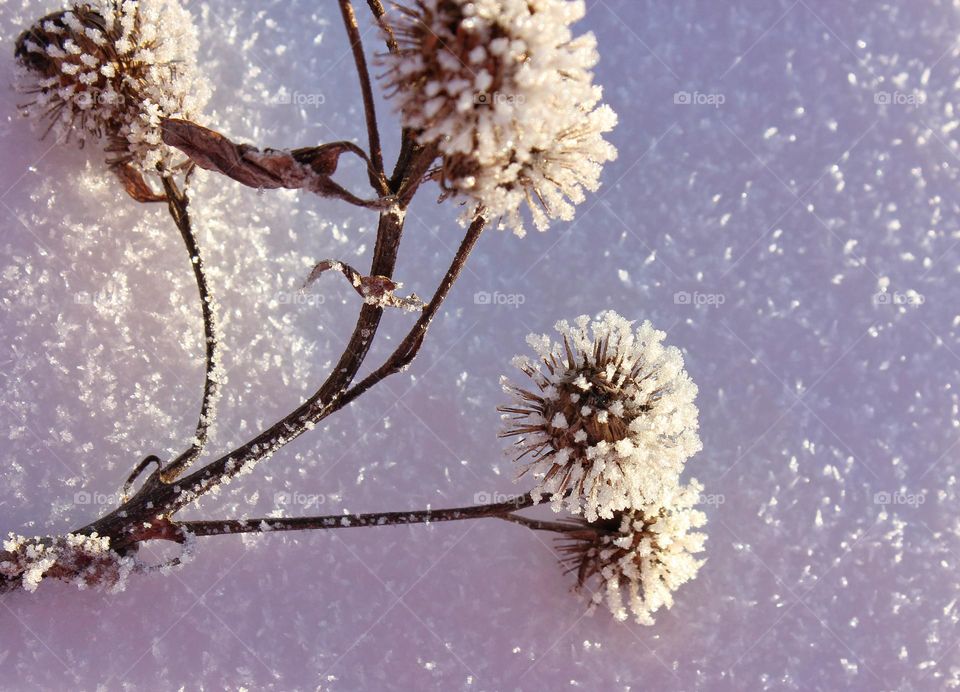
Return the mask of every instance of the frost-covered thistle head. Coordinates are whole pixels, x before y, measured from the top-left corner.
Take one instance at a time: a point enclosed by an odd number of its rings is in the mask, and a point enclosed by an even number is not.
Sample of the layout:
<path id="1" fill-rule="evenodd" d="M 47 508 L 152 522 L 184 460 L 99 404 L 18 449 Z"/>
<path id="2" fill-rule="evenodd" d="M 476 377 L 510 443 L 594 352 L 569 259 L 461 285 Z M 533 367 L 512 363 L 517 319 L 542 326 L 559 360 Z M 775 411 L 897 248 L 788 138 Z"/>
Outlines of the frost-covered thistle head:
<path id="1" fill-rule="evenodd" d="M 662 345 L 665 334 L 645 322 L 634 331 L 633 323 L 612 311 L 605 311 L 593 323 L 588 316 L 580 316 L 573 325 L 561 320 L 555 327 L 563 339 L 558 344 L 547 335 L 530 335 L 527 341 L 536 352 L 537 359 L 520 356 L 513 363 L 532 380 L 533 388 L 504 380 L 504 388 L 516 401 L 499 409 L 509 421 L 501 437 L 516 437 L 516 459 L 526 464 L 522 473 L 531 472 L 538 481 L 531 494 L 537 500 L 550 495 L 555 512 L 565 508 L 590 520 L 612 517 L 617 511 L 654 502 L 677 484 L 684 462 L 701 449 L 698 431 L 698 412 L 694 402 L 697 389 L 684 369 L 680 350 Z"/>
<path id="2" fill-rule="evenodd" d="M 693 556 L 703 551 L 707 534 L 690 531 L 706 525 L 706 514 L 694 508 L 703 487 L 694 479 L 688 486 L 677 488 L 666 495 L 662 505 L 648 505 L 615 514 L 612 518 L 571 529 L 561 550 L 564 554 L 563 563 L 577 574 L 579 589 L 592 582 L 599 586 L 593 595 L 592 607 L 604 602 L 617 620 L 626 620 L 629 610 L 639 624 L 653 625 L 653 613 L 662 607 L 671 608 L 673 601 L 672 593 L 685 583 L 695 578 L 704 561 Z"/>
<path id="3" fill-rule="evenodd" d="M 586 13 L 583 0 L 419 0 L 411 7 L 401 7 L 394 29 L 402 50 L 387 57 L 387 78 L 397 100 L 404 124 L 415 131 L 421 145 L 436 144 L 441 158 L 440 181 L 445 193 L 467 203 L 465 221 L 480 212 L 524 235 L 523 206 L 528 205 L 537 229 L 546 230 L 551 219 L 572 220 L 575 206 L 585 200 L 584 190 L 596 191 L 603 164 L 616 158 L 616 149 L 602 137 L 616 125 L 616 115 L 609 106 L 601 105 L 602 88 L 593 84 L 592 69 L 598 61 L 595 38 L 591 33 L 574 38 L 569 27 Z"/>
<path id="4" fill-rule="evenodd" d="M 105 139 L 111 165 L 132 164 L 145 172 L 170 167 L 177 154 L 161 142 L 160 125 L 162 117 L 193 117 L 204 107 L 210 92 L 207 82 L 198 72 L 196 62 L 197 36 L 189 14 L 176 0 L 94 0 L 46 16 L 18 37 L 15 54 L 22 68 L 17 87 L 34 98 L 23 106 L 26 115 L 46 124 L 46 132 L 53 131 L 62 143 L 73 137 L 81 144 L 88 139 Z"/>

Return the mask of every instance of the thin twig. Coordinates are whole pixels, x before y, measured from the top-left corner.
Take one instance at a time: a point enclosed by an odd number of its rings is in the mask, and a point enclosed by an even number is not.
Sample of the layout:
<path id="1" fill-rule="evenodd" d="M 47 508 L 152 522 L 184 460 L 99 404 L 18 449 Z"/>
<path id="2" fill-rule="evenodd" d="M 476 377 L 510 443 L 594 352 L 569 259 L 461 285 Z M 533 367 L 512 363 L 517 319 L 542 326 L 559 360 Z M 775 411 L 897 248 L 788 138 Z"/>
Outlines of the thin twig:
<path id="1" fill-rule="evenodd" d="M 125 502 L 129 495 L 130 490 L 136 481 L 149 464 L 157 464 L 158 470 L 162 468 L 162 461 L 155 455 L 148 455 L 136 466 L 126 480 L 122 489 L 122 497 Z"/>
<path id="2" fill-rule="evenodd" d="M 399 189 L 402 181 L 401 172 L 406 170 L 410 160 L 415 155 L 417 147 L 413 130 L 405 127 L 402 131 L 401 147 L 394 176 L 390 180 L 390 188 L 394 193 Z M 393 28 L 386 19 L 387 12 L 381 0 L 367 0 L 368 6 L 383 33 L 385 42 L 389 53 L 395 55 L 401 51 Z"/>
<path id="3" fill-rule="evenodd" d="M 525 526 L 533 530 L 548 531 L 567 534 L 571 533 L 572 531 L 583 530 L 584 527 L 575 521 L 557 522 L 546 521 L 529 518 L 522 515 L 509 513 L 497 516 L 499 519 Z"/>
<path id="4" fill-rule="evenodd" d="M 361 308 L 357 323 L 340 358 L 320 388 L 296 409 L 246 443 L 179 481 L 178 486 L 184 491 L 164 502 L 170 513 L 183 507 L 221 482 L 231 478 L 241 472 L 246 464 L 262 460 L 315 426 L 318 422 L 340 408 L 337 404 L 338 398 L 349 386 L 362 365 L 375 337 L 383 312 L 382 308 L 365 303 Z M 403 224 L 403 213 L 397 209 L 381 215 L 371 272 L 388 278 L 393 275 Z"/>
<path id="5" fill-rule="evenodd" d="M 399 46 L 394 33 L 393 29 L 385 19 L 386 11 L 380 0 L 367 0 L 367 3 L 377 22 L 384 34 L 386 44 L 389 52 L 395 54 L 399 52 Z"/>
<path id="6" fill-rule="evenodd" d="M 188 211 L 189 200 L 185 192 L 180 191 L 172 178 L 166 175 L 161 178 L 166 193 L 169 211 L 181 234 L 193 269 L 201 304 L 203 319 L 206 362 L 203 396 L 194 439 L 189 448 L 168 464 L 160 474 L 165 483 L 173 481 L 201 455 L 210 433 L 214 417 L 214 408 L 219 397 L 217 327 L 213 299 L 206 276 L 204 261 L 193 229 Z"/>
<path id="7" fill-rule="evenodd" d="M 413 359 L 418 351 L 428 327 L 461 271 L 484 226 L 483 220 L 479 218 L 471 226 L 439 287 L 424 312 L 393 354 L 383 365 L 353 388 L 349 386 L 365 358 L 375 335 L 383 312 L 381 308 L 365 304 L 349 342 L 337 364 L 319 390 L 298 408 L 243 445 L 178 481 L 176 485 L 147 484 L 129 501 L 113 512 L 80 529 L 79 533 L 128 537 L 119 541 L 119 546 L 134 538 L 129 532 L 130 518 L 149 511 L 156 515 L 168 517 L 197 499 L 220 483 L 237 475 L 250 463 L 261 461 L 312 428 L 323 419 L 341 409 L 375 384 Z M 385 275 L 392 275 L 402 228 L 402 213 L 383 215 L 374 254 L 373 271 L 380 271 Z"/>
<path id="8" fill-rule="evenodd" d="M 183 480 L 181 485 L 188 491 L 175 500 L 172 510 L 179 509 L 194 499 L 191 495 L 203 494 L 212 485 L 239 472 L 243 464 L 251 460 L 257 460 L 293 440 L 328 416 L 344 407 L 382 380 L 401 370 L 415 358 L 422 344 L 429 326 L 463 269 L 485 226 L 484 218 L 478 217 L 470 227 L 435 294 L 414 325 L 389 358 L 376 370 L 354 386 L 350 387 L 353 378 L 365 358 L 373 339 L 382 313 L 382 308 L 365 304 L 361 310 L 360 320 L 340 360 L 323 387 L 306 403 L 253 440 Z M 399 230 L 396 236 L 384 233 L 375 250 L 375 256 L 383 255 L 396 260 L 396 249 L 392 243 L 399 243 Z M 392 273 L 392 264 L 378 267 Z"/>
<path id="9" fill-rule="evenodd" d="M 528 493 L 512 500 L 499 503 L 445 509 L 334 515 L 307 517 L 285 518 L 269 517 L 239 520 L 209 520 L 177 522 L 176 526 L 186 532 L 198 536 L 209 536 L 242 533 L 263 533 L 268 532 L 400 525 L 465 520 L 494 517 L 505 518 L 511 513 L 534 505 Z"/>
<path id="10" fill-rule="evenodd" d="M 483 217 L 477 217 L 469 228 L 451 264 L 433 297 L 412 328 L 394 351 L 382 365 L 348 390 L 342 396 L 339 403 L 341 407 L 348 404 L 385 378 L 402 370 L 413 361 L 419 351 L 431 323 L 449 292 L 465 266 L 469 256 L 483 232 L 486 222 Z"/>
<path id="11" fill-rule="evenodd" d="M 376 172 L 375 176 L 371 174 L 371 184 L 384 196 L 389 194 L 384 167 L 382 150 L 378 126 L 372 85 L 363 47 L 362 40 L 356 16 L 350 0 L 339 0 L 340 8 L 351 45 L 353 56 L 360 82 L 369 142 L 370 154 Z"/>

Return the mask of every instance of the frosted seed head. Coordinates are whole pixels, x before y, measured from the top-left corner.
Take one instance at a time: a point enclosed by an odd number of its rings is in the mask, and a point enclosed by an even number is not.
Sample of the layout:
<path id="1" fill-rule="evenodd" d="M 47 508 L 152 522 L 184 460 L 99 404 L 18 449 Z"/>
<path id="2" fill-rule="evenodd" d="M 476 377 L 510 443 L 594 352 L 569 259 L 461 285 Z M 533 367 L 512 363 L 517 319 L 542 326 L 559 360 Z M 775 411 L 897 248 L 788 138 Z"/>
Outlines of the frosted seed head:
<path id="1" fill-rule="evenodd" d="M 526 359 L 515 361 L 530 381 L 522 386 L 506 382 L 505 389 L 513 395 L 513 402 L 500 408 L 508 423 L 500 436 L 515 438 L 516 458 L 536 481 L 537 494 L 554 496 L 556 508 L 581 513 L 590 521 L 631 507 L 638 501 L 655 502 L 677 485 L 685 461 L 700 448 L 697 408 L 694 404 L 696 389 L 683 369 L 680 351 L 660 345 L 665 333 L 652 331 L 647 324 L 634 331 L 633 324 L 614 312 L 607 311 L 593 321 L 584 316 L 573 324 L 558 322 L 559 341 L 533 336 L 527 338 L 541 360 L 536 369 Z M 561 452 L 566 463 L 557 463 Z"/>
<path id="2" fill-rule="evenodd" d="M 578 589 L 595 582 L 594 602 L 605 604 L 617 620 L 625 620 L 631 613 L 638 624 L 653 625 L 656 610 L 672 607 L 673 592 L 696 577 L 705 560 L 693 557 L 704 550 L 706 534 L 690 532 L 691 527 L 702 526 L 706 518 L 694 508 L 703 487 L 695 480 L 663 498 L 667 504 L 650 503 L 613 514 L 610 518 L 591 522 L 583 521 L 573 522 L 561 545 L 563 565 L 578 576 Z"/>
<path id="3" fill-rule="evenodd" d="M 412 0 L 400 8 L 392 27 L 401 49 L 385 57 L 386 81 L 406 127 L 414 131 L 421 144 L 436 146 L 441 160 L 438 175 L 445 195 L 465 203 L 464 223 L 481 213 L 522 237 L 526 225 L 520 210 L 526 206 L 538 230 L 545 230 L 553 219 L 570 220 L 585 191 L 596 191 L 603 165 L 616 157 L 616 149 L 602 138 L 617 122 L 613 110 L 600 103 L 602 91 L 593 85 L 593 69 L 598 59 L 595 38 L 589 34 L 574 39 L 570 25 L 582 17 L 583 4 L 554 0 Z"/>
<path id="4" fill-rule="evenodd" d="M 20 67 L 18 89 L 32 98 L 21 110 L 62 141 L 103 141 L 110 165 L 131 165 L 147 172 L 173 168 L 183 157 L 161 143 L 158 130 L 162 117 L 196 118 L 209 98 L 209 86 L 196 67 L 197 36 L 189 15 L 176 0 L 144 0 L 120 3 L 113 0 L 98 0 L 75 5 L 71 10 L 50 14 L 22 33 L 16 43 L 15 54 Z"/>

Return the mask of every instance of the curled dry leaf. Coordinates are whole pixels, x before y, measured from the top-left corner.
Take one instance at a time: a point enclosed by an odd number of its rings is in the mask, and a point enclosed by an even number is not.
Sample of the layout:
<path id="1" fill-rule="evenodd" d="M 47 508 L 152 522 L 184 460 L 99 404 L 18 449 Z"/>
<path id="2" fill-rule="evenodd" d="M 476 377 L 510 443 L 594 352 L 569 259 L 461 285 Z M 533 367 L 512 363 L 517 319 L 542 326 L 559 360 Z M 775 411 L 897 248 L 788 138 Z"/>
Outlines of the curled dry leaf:
<path id="1" fill-rule="evenodd" d="M 366 154 L 351 142 L 336 142 L 319 146 L 292 150 L 260 149 L 251 145 L 235 143 L 219 133 L 186 120 L 176 119 L 165 119 L 162 124 L 162 136 L 165 143 L 180 150 L 199 166 L 205 169 L 223 174 L 247 186 L 259 189 L 304 189 L 325 197 L 334 197 L 362 207 L 377 209 L 387 208 L 395 201 L 391 198 L 372 200 L 360 199 L 333 181 L 331 177 L 336 171 L 340 155 L 348 151 L 368 160 Z"/>
<path id="2" fill-rule="evenodd" d="M 366 303 L 380 307 L 394 307 L 412 311 L 421 310 L 425 307 L 424 302 L 415 294 L 406 297 L 396 295 L 395 291 L 403 285 L 394 281 L 388 277 L 379 275 L 371 276 L 365 276 L 346 263 L 334 260 L 324 260 L 316 264 L 304 283 L 302 288 L 306 288 L 316 281 L 324 272 L 331 270 L 338 271 L 343 274 Z"/>
<path id="3" fill-rule="evenodd" d="M 166 201 L 166 196 L 155 192 L 146 181 L 141 172 L 129 164 L 120 164 L 113 167 L 115 173 L 123 185 L 125 190 L 132 198 L 138 202 L 144 203 L 161 202 Z"/>

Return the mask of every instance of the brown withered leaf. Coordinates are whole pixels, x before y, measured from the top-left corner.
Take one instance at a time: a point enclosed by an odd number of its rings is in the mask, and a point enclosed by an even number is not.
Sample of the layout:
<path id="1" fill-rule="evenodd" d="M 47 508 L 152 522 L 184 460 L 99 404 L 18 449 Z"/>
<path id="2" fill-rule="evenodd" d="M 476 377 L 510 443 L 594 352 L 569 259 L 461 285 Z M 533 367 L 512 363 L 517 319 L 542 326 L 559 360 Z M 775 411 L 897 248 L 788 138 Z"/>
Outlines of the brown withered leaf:
<path id="1" fill-rule="evenodd" d="M 348 264 L 334 260 L 324 260 L 316 264 L 301 288 L 305 289 L 313 283 L 324 273 L 330 270 L 338 271 L 343 274 L 366 303 L 380 307 L 395 307 L 407 310 L 422 310 L 426 305 L 415 293 L 405 297 L 396 295 L 395 291 L 403 285 L 387 277 L 379 275 L 365 276 Z"/>
<path id="2" fill-rule="evenodd" d="M 166 196 L 155 192 L 146 181 L 141 173 L 128 164 L 120 164 L 113 167 L 115 173 L 123 185 L 126 192 L 137 202 L 146 203 L 161 202 L 166 201 Z"/>
<path id="3" fill-rule="evenodd" d="M 162 138 L 165 143 L 180 150 L 199 166 L 205 169 L 223 174 L 247 186 L 259 189 L 303 189 L 325 197 L 335 197 L 358 206 L 377 209 L 386 208 L 393 203 L 393 199 L 362 200 L 333 181 L 331 177 L 336 171 L 340 155 L 347 151 L 357 153 L 357 147 L 350 142 L 336 142 L 319 146 L 292 150 L 262 149 L 246 144 L 237 144 L 216 131 L 183 119 L 165 119 L 162 124 Z"/>

